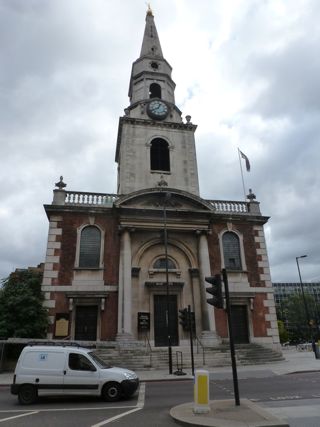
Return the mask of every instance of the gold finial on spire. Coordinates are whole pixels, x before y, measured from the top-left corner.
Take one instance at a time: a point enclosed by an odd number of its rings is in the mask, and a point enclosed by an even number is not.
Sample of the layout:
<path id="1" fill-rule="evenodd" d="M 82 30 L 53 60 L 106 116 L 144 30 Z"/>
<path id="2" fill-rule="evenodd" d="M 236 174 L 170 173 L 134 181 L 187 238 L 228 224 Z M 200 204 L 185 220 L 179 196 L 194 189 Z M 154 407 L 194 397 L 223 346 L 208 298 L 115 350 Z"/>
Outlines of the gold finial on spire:
<path id="1" fill-rule="evenodd" d="M 148 8 L 147 12 L 147 16 L 153 16 L 153 13 L 151 8 L 150 3 L 147 3 Z"/>

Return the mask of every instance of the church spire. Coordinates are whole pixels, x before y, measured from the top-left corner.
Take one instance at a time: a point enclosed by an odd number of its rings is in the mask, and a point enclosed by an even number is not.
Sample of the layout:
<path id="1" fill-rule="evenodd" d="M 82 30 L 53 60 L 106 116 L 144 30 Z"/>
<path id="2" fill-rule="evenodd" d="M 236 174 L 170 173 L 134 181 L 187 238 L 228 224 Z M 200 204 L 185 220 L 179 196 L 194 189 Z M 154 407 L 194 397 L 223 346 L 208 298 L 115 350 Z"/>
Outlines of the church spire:
<path id="1" fill-rule="evenodd" d="M 146 22 L 144 35 L 140 54 L 140 58 L 146 56 L 152 57 L 163 58 L 161 46 L 154 20 L 154 17 L 149 4 L 146 16 Z"/>
<path id="2" fill-rule="evenodd" d="M 170 65 L 163 56 L 153 14 L 149 6 L 146 15 L 146 20 L 141 52 L 137 60 L 133 62 L 129 86 L 130 105 L 125 110 L 125 115 L 120 118 L 116 154 L 116 161 L 118 165 L 118 194 L 125 194 L 147 188 L 156 188 L 166 186 L 199 195 L 199 190 L 194 135 L 197 126 L 191 123 L 191 116 L 187 117 L 187 123 L 183 123 L 181 110 L 175 105 L 175 84 L 171 77 L 172 69 Z"/>

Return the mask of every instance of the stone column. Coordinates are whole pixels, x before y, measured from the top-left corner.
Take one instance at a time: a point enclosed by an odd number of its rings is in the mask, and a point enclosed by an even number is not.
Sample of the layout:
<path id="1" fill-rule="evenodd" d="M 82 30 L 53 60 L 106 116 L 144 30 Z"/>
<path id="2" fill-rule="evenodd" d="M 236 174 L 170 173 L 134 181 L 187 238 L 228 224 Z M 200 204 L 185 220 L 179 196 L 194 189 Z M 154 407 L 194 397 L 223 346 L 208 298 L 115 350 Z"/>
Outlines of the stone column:
<path id="1" fill-rule="evenodd" d="M 130 234 L 128 230 L 124 230 L 122 238 L 123 238 L 123 296 L 124 300 L 123 309 L 123 320 L 124 332 L 131 334 L 132 332 L 132 294 L 131 271 L 132 266 L 131 263 L 131 243 Z"/>
<path id="2" fill-rule="evenodd" d="M 132 339 L 132 294 L 131 271 L 131 244 L 130 233 L 128 229 L 123 229 L 121 237 L 120 262 L 119 267 L 119 283 L 118 306 L 118 331 L 117 340 L 122 341 L 126 341 Z"/>
<path id="3" fill-rule="evenodd" d="M 208 346 L 212 346 L 217 345 L 221 342 L 216 333 L 215 319 L 214 314 L 214 310 L 213 306 L 209 305 L 206 300 L 211 296 L 206 293 L 205 277 L 211 275 L 209 252 L 207 238 L 206 234 L 202 233 L 198 233 L 198 248 L 199 268 L 200 290 L 201 301 L 202 321 L 202 341 L 203 345 Z"/>
<path id="4" fill-rule="evenodd" d="M 123 314 L 124 295 L 123 294 L 123 243 L 121 239 L 120 250 L 119 271 L 118 295 L 118 330 L 117 328 L 118 335 L 124 333 Z"/>

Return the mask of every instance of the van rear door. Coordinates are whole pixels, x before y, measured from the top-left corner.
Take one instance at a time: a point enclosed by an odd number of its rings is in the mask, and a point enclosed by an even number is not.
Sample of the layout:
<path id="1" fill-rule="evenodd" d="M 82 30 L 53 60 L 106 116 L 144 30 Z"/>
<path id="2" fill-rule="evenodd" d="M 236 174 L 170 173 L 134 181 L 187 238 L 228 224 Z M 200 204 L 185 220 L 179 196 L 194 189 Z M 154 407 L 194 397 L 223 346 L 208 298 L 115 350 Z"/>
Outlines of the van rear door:
<path id="1" fill-rule="evenodd" d="M 99 371 L 93 364 L 86 355 L 75 352 L 69 352 L 66 362 L 66 366 L 64 378 L 64 394 L 83 394 L 88 395 L 90 394 L 95 395 L 100 393 L 99 388 Z"/>

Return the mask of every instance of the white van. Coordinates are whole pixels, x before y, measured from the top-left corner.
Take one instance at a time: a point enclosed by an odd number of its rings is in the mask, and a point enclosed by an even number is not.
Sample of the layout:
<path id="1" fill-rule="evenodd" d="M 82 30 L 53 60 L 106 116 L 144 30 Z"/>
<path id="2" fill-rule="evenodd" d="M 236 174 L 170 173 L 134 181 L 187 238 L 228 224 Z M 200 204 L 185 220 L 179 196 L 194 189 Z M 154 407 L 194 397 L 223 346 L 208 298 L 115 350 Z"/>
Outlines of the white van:
<path id="1" fill-rule="evenodd" d="M 107 401 L 116 401 L 122 396 L 129 397 L 138 389 L 139 380 L 136 374 L 129 370 L 110 366 L 106 363 L 90 349 L 73 346 L 50 346 L 38 344 L 40 345 L 27 345 L 22 351 L 17 363 L 11 388 L 11 393 L 18 396 L 20 404 L 30 404 L 36 401 L 38 395 L 89 395 L 100 396 Z"/>

